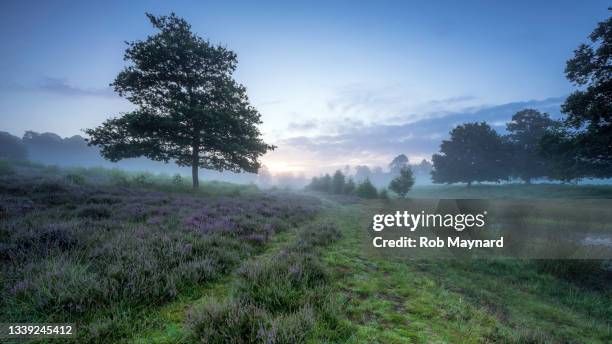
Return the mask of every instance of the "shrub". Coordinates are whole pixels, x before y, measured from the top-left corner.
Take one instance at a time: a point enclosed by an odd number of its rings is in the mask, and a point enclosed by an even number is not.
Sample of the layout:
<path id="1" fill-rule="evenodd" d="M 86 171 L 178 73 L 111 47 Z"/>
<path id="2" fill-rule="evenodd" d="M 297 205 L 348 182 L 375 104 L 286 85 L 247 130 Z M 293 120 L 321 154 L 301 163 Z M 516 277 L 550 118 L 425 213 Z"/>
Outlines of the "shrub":
<path id="1" fill-rule="evenodd" d="M 359 197 L 365 198 L 368 199 L 374 199 L 378 197 L 378 193 L 376 188 L 373 185 L 367 177 L 363 182 L 358 185 L 355 191 L 355 194 Z"/>
<path id="2" fill-rule="evenodd" d="M 237 284 L 237 295 L 239 299 L 256 305 L 271 312 L 290 312 L 298 310 L 306 304 L 310 297 L 309 293 L 311 289 L 321 285 L 327 280 L 327 273 L 320 261 L 314 255 L 285 253 L 268 261 L 262 262 L 247 263 L 239 271 L 240 278 Z"/>
<path id="3" fill-rule="evenodd" d="M 188 313 L 187 320 L 187 324 L 191 332 L 193 337 L 197 338 L 201 343 L 219 344 L 228 343 L 253 343 L 257 342 L 259 329 L 264 325 L 266 314 L 262 311 L 251 305 L 247 304 L 243 304 L 237 301 L 232 301 L 221 303 L 210 301 L 203 305 L 193 309 Z"/>

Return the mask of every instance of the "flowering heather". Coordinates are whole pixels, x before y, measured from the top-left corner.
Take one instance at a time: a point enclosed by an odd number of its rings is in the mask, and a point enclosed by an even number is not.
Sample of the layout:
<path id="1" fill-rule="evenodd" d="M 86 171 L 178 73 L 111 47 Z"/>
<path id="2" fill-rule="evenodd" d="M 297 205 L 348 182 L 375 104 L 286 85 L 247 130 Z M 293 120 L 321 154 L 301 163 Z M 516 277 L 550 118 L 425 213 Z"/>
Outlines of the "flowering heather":
<path id="1" fill-rule="evenodd" d="M 13 175 L 0 177 L 0 290 L 0 318 L 23 322 L 82 319 L 86 315 L 87 322 L 79 325 L 80 342 L 112 341 L 126 336 L 113 329 L 124 320 L 120 316 L 103 314 L 126 314 L 171 300 L 195 284 L 217 279 L 235 269 L 246 258 L 260 249 L 273 235 L 310 219 L 321 209 L 318 199 L 287 193 L 249 192 L 236 197 L 224 196 L 204 196 L 185 193 L 162 193 L 123 187 L 79 185 L 63 179 L 28 178 Z"/>

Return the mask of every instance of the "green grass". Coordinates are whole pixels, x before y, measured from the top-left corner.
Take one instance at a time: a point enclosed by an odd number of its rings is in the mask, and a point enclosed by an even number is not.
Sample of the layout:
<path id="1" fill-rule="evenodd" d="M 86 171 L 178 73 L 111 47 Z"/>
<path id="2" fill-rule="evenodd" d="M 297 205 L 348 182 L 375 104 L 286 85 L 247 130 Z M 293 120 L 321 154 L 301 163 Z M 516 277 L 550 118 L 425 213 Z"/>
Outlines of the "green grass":
<path id="1" fill-rule="evenodd" d="M 483 260 L 413 260 L 398 256 L 387 257 L 363 248 L 368 243 L 370 214 L 383 211 L 386 203 L 380 200 L 360 201 L 321 195 L 325 211 L 313 217 L 289 219 L 299 211 L 271 216 L 240 215 L 241 225 L 258 233 L 266 223 L 281 223 L 283 230 L 243 253 L 244 239 L 219 240 L 221 247 L 204 245 L 198 254 L 189 253 L 201 239 L 184 234 L 185 221 L 155 215 L 168 212 L 188 221 L 190 212 L 182 213 L 190 203 L 193 211 L 222 200 L 234 209 L 230 214 L 265 199 L 252 187 L 213 182 L 204 183 L 199 191 L 191 191 L 188 180 L 164 176 L 100 169 L 63 169 L 24 163 L 0 167 L 7 171 L 0 179 L 3 189 L 14 193 L 5 208 L 25 213 L 0 221 L 12 263 L 36 258 L 32 274 L 26 269 L 8 279 L 0 278 L 4 290 L 16 289 L 18 277 L 46 288 L 31 288 L 19 299 L 3 298 L 4 316 L 36 320 L 65 320 L 67 315 L 88 325 L 86 341 L 146 343 L 222 342 L 225 335 L 251 339 L 258 333 L 253 326 L 261 326 L 275 342 L 348 343 L 612 343 L 612 294 L 609 280 L 602 278 L 594 262 L 533 261 L 512 259 Z M 435 198 L 611 198 L 611 186 L 542 185 L 418 186 L 409 195 L 413 197 Z M 122 260 L 126 271 L 136 262 L 143 263 L 137 254 L 143 249 L 149 262 L 160 267 L 152 277 L 143 265 L 141 274 L 125 277 L 143 283 L 121 302 L 104 307 L 90 303 L 103 277 L 112 282 L 114 275 L 84 278 Z M 213 277 L 167 289 L 177 293 L 151 302 L 160 288 L 145 288 L 182 269 L 191 274 L 188 264 L 168 265 L 173 256 L 184 255 L 183 263 L 229 252 L 237 259 Z M 42 301 L 55 298 L 70 307 L 74 302 L 87 307 L 84 314 L 62 309 L 34 317 L 25 305 L 41 306 L 34 303 L 35 297 Z M 594 200 L 589 212 L 580 211 L 575 215 L 604 219 L 605 206 Z M 90 257 L 106 244 L 117 245 L 104 263 Z M 307 276 L 295 279 L 285 272 L 296 267 L 307 272 Z M 180 247 L 161 245 L 168 234 Z M 147 204 L 148 216 L 130 205 Z M 567 213 L 550 203 L 550 214 Z M 46 281 L 47 271 L 59 272 L 56 276 Z M 72 288 L 48 289 L 55 284 Z M 176 209 L 164 209 L 177 200 Z M 341 230 L 340 240 L 331 227 Z M 32 252 L 17 250 L 22 245 Z M 179 248 L 189 246 L 188 253 Z"/>
<path id="2" fill-rule="evenodd" d="M 336 215 L 345 238 L 327 253 L 325 260 L 335 271 L 335 297 L 344 301 L 346 317 L 356 329 L 350 343 L 390 343 L 554 343 L 569 342 L 604 343 L 611 341 L 612 295 L 609 290 L 593 290 L 541 271 L 536 262 L 517 260 L 475 260 L 469 261 L 435 260 L 414 260 L 398 257 L 389 258 L 371 254 L 372 250 L 362 250 L 363 239 L 367 234 L 368 220 L 363 214 L 380 209 L 380 203 L 369 203 L 344 207 Z"/>
<path id="3" fill-rule="evenodd" d="M 458 199 L 508 198 L 586 198 L 590 199 L 607 198 L 612 198 L 612 185 L 585 185 L 563 184 L 501 184 L 495 185 L 487 184 L 479 185 L 477 184 L 470 187 L 463 185 L 438 185 L 416 186 L 408 193 L 408 197 L 413 198 L 435 198 Z"/>

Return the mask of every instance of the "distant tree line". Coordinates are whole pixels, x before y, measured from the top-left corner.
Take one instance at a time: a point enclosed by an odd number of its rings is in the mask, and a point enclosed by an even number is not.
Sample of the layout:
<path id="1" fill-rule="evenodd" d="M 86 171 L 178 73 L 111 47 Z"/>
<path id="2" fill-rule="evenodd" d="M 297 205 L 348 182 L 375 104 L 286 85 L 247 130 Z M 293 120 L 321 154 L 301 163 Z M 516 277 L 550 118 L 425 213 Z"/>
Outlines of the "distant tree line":
<path id="1" fill-rule="evenodd" d="M 359 197 L 371 199 L 375 198 L 379 198 L 380 195 L 377 189 L 368 178 L 356 184 L 352 176 L 347 178 L 339 169 L 331 176 L 328 173 L 320 177 L 313 177 L 310 183 L 306 187 L 307 190 L 317 191 L 330 194 L 343 195 L 354 195 Z"/>
<path id="2" fill-rule="evenodd" d="M 387 188 L 377 189 L 370 180 L 368 175 L 360 176 L 364 178 L 356 183 L 353 177 L 347 176 L 340 170 L 336 170 L 332 177 L 328 174 L 318 177 L 313 177 L 310 183 L 305 188 L 309 190 L 339 195 L 352 195 L 363 198 L 372 199 L 376 198 L 387 199 L 389 196 Z M 393 176 L 389 184 L 389 189 L 401 197 L 405 197 L 408 192 L 414 184 L 415 180 L 411 166 L 408 163 L 408 159 L 403 153 L 392 160 L 389 166 L 390 170 L 389 175 Z M 358 167 L 356 175 L 363 170 Z"/>
<path id="3" fill-rule="evenodd" d="M 439 153 L 432 156 L 433 168 L 431 174 L 434 183 L 451 183 L 462 182 L 470 185 L 474 182 L 498 182 L 511 179 L 521 179 L 527 183 L 539 178 L 568 181 L 584 178 L 612 178 L 612 66 L 612 17 L 598 24 L 590 36 L 590 43 L 580 45 L 575 51 L 574 57 L 566 62 L 565 77 L 579 88 L 568 97 L 562 107 L 563 118 L 556 121 L 551 119 L 548 114 L 532 109 L 527 109 L 517 112 L 506 126 L 507 135 L 500 135 L 486 123 L 465 123 L 454 128 L 450 133 L 450 138 L 442 142 Z"/>

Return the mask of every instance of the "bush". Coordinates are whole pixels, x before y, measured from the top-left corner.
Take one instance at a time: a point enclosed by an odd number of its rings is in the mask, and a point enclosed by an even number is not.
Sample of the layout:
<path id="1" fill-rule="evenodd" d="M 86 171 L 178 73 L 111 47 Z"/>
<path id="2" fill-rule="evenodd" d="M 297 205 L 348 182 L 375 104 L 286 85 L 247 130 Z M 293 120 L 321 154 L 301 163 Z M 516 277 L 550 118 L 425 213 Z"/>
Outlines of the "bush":
<path id="1" fill-rule="evenodd" d="M 203 305 L 190 311 L 187 318 L 187 323 L 192 335 L 202 343 L 218 344 L 229 343 L 253 343 L 257 342 L 259 330 L 266 320 L 266 313 L 251 305 L 245 304 L 235 301 L 220 303 L 211 301 Z"/>
<path id="2" fill-rule="evenodd" d="M 374 199 L 378 197 L 378 193 L 377 190 L 370 181 L 370 180 L 366 178 L 363 182 L 358 185 L 355 191 L 355 194 L 359 197 L 369 199 Z"/>
<path id="3" fill-rule="evenodd" d="M 319 286 L 326 282 L 328 275 L 323 265 L 315 256 L 307 254 L 286 253 L 265 262 L 246 263 L 240 270 L 239 274 L 241 278 L 237 284 L 237 297 L 244 302 L 252 303 L 271 312 L 295 312 L 306 304 L 310 298 L 309 291 Z"/>
<path id="4" fill-rule="evenodd" d="M 295 312 L 273 316 L 268 312 L 251 304 L 233 300 L 222 303 L 212 300 L 191 310 L 188 314 L 187 323 L 191 335 L 197 342 L 214 344 L 231 343 L 263 343 L 288 344 L 303 343 L 315 323 L 315 315 L 312 307 L 308 306 L 302 308 Z"/>

